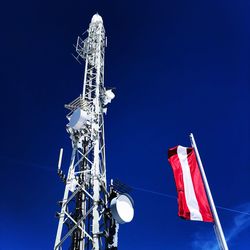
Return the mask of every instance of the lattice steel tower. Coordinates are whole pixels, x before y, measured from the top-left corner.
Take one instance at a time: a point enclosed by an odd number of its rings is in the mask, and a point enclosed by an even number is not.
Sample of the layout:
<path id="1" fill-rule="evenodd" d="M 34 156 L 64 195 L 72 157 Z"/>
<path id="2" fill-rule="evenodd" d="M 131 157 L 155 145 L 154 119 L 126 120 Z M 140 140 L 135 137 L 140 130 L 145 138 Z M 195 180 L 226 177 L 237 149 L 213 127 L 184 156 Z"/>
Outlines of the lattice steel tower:
<path id="1" fill-rule="evenodd" d="M 85 59 L 85 70 L 82 95 L 70 103 L 64 106 L 71 111 L 67 116 L 69 122 L 66 127 L 72 142 L 72 154 L 67 176 L 61 171 L 62 152 L 61 148 L 58 166 L 58 174 L 66 184 L 63 199 L 59 204 L 61 205 L 61 210 L 58 214 L 59 220 L 54 249 L 63 249 L 84 250 L 117 249 L 117 241 L 118 223 L 123 223 L 131 221 L 133 217 L 133 204 L 131 199 L 128 195 L 124 194 L 112 185 L 108 189 L 106 175 L 105 143 L 104 128 L 104 115 L 107 110 L 107 105 L 114 97 L 112 90 L 106 90 L 104 86 L 104 56 L 106 44 L 106 37 L 102 19 L 100 15 L 96 14 L 92 17 L 91 22 L 87 31 L 88 37 L 84 40 L 78 37 L 76 47 L 77 59 Z"/>

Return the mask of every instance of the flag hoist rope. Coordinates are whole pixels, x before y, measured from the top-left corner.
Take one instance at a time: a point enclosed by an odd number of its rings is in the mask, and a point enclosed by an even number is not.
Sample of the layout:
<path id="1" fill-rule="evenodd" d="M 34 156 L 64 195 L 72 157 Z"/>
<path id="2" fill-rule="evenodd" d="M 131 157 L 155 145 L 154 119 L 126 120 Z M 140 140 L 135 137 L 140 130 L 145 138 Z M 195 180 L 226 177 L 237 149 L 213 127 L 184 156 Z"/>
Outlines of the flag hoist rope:
<path id="1" fill-rule="evenodd" d="M 191 132 L 190 136 L 191 144 L 195 151 L 195 152 L 200 170 L 204 184 L 208 199 L 211 209 L 214 218 L 215 226 L 215 231 L 220 247 L 224 250 L 228 250 L 227 242 L 226 242 L 225 238 L 220 222 L 215 205 L 213 199 L 208 182 L 206 176 L 203 166 L 197 147 L 193 134 Z"/>

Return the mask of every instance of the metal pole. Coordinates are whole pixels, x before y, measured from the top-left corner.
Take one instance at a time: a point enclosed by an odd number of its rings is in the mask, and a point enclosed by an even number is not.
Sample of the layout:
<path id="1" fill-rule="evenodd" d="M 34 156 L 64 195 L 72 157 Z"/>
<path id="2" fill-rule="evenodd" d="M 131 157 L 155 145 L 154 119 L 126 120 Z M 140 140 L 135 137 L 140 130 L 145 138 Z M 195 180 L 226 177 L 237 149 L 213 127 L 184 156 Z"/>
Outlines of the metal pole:
<path id="1" fill-rule="evenodd" d="M 225 238 L 221 225 L 217 212 L 213 199 L 208 182 L 206 176 L 201 159 L 198 151 L 194 137 L 192 133 L 190 135 L 191 144 L 195 151 L 195 152 L 200 170 L 204 184 L 210 205 L 211 209 L 214 219 L 216 230 L 218 233 L 217 237 L 219 238 L 218 243 L 220 247 L 220 244 L 223 250 L 228 250 L 227 242 L 226 242 Z"/>

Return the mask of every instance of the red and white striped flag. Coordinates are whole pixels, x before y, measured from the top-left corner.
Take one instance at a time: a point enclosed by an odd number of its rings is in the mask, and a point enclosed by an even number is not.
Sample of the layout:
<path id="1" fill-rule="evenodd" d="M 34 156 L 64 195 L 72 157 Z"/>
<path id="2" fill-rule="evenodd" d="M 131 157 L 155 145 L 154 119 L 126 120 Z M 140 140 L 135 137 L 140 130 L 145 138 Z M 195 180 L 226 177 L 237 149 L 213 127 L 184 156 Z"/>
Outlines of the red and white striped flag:
<path id="1" fill-rule="evenodd" d="M 183 218 L 187 220 L 192 220 L 210 222 L 214 221 L 210 208 L 203 182 L 198 164 L 195 153 L 193 148 L 189 148 L 178 146 L 168 150 L 168 159 L 173 170 L 176 185 L 178 196 L 178 215 Z"/>

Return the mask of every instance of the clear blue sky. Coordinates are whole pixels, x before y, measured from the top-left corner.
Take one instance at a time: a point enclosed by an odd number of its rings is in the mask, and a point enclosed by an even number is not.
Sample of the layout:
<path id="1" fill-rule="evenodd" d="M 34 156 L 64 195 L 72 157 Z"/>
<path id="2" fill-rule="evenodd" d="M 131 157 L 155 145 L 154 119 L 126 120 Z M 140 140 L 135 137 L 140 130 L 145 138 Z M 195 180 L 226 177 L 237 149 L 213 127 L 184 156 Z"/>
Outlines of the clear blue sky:
<path id="1" fill-rule="evenodd" d="M 108 39 L 108 47 L 106 51 L 105 86 L 115 88 L 116 97 L 110 106 L 106 118 L 106 142 L 108 178 L 118 178 L 129 185 L 175 196 L 176 192 L 172 172 L 167 160 L 167 149 L 178 144 L 189 146 L 189 133 L 194 132 L 216 205 L 250 213 L 250 190 L 249 185 L 250 173 L 249 158 L 250 138 L 249 132 L 250 96 L 249 86 L 250 26 L 250 6 L 248 0 L 213 0 L 209 1 L 187 0 L 168 1 L 164 0 L 144 1 L 93 0 L 89 1 L 14 0 L 2 3 L 0 19 L 1 35 L 0 77 L 1 81 L 1 126 L 0 161 L 1 165 L 0 250 L 43 250 L 52 249 L 58 220 L 53 216 L 58 208 L 56 202 L 62 198 L 64 187 L 56 173 L 58 154 L 61 146 L 65 149 L 63 168 L 67 168 L 71 151 L 69 138 L 65 130 L 66 121 L 64 105 L 79 96 L 82 89 L 83 69 L 71 56 L 77 36 L 87 29 L 92 15 L 97 12 L 103 17 Z M 177 218 L 177 200 L 145 192 L 135 190 L 132 194 L 135 201 L 135 217 L 132 223 L 121 227 L 119 237 L 119 250 L 213 249 L 215 238 L 211 224 L 184 221 Z M 218 209 L 218 211 L 231 250 L 249 250 L 250 216 Z"/>

